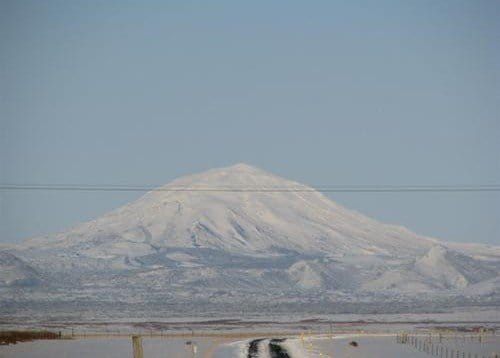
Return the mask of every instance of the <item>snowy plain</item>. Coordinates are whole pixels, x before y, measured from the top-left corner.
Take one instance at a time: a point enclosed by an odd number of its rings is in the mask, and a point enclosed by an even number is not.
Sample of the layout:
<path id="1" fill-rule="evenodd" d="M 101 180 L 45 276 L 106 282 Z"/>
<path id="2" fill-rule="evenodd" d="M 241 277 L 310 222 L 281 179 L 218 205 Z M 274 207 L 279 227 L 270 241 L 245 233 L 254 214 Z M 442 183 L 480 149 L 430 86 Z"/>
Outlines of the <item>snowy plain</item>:
<path id="1" fill-rule="evenodd" d="M 334 336 L 324 335 L 298 336 L 290 336 L 280 344 L 291 358 L 355 358 L 424 358 L 430 355 L 409 345 L 396 344 L 395 334 L 376 335 L 358 334 L 339 334 Z M 96 357 L 117 358 L 132 358 L 132 346 L 130 337 L 96 337 L 92 338 L 52 341 L 38 341 L 0 347 L 0 358 L 80 358 Z M 145 358 L 162 358 L 166 356 L 170 358 L 202 357 L 207 358 L 249 358 L 249 343 L 256 338 L 244 339 L 213 337 L 195 337 L 176 338 L 142 338 L 142 344 Z M 450 350 L 469 353 L 474 356 L 491 358 L 493 353 L 500 353 L 500 336 L 488 336 L 483 343 L 465 342 L 459 340 L 442 343 Z M 269 348 L 270 337 L 260 337 L 259 342 L 259 348 L 252 357 L 259 358 L 272 358 Z M 356 348 L 349 343 L 353 341 L 357 343 Z"/>

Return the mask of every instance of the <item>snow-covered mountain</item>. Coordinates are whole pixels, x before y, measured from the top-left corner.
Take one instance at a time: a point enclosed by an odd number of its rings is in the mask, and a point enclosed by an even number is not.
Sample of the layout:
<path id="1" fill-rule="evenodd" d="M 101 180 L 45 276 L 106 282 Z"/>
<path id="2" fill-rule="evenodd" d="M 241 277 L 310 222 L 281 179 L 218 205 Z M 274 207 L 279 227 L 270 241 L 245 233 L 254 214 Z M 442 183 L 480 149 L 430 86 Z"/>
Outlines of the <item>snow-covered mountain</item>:
<path id="1" fill-rule="evenodd" d="M 40 279 L 38 273 L 31 267 L 14 255 L 7 252 L 0 252 L 0 286 L 30 286 L 37 285 Z"/>
<path id="2" fill-rule="evenodd" d="M 120 299 L 126 301 L 138 295 L 161 297 L 163 301 L 182 300 L 211 301 L 225 299 L 235 302 L 250 295 L 256 299 L 271 297 L 299 301 L 312 295 L 333 300 L 356 297 L 366 299 L 389 296 L 422 298 L 422 294 L 439 297 L 476 296 L 498 297 L 500 290 L 500 248 L 483 245 L 449 244 L 411 232 L 403 227 L 384 224 L 341 206 L 310 187 L 272 175 L 262 170 L 243 164 L 231 166 L 181 178 L 150 192 L 133 202 L 92 221 L 81 224 L 63 233 L 33 238 L 0 254 L 1 269 L 7 265 L 12 275 L 0 274 L 0 283 L 15 285 L 10 276 L 34 278 L 32 283 L 43 282 L 50 295 L 51 287 L 72 290 L 96 300 L 102 299 L 96 292 L 119 292 Z"/>

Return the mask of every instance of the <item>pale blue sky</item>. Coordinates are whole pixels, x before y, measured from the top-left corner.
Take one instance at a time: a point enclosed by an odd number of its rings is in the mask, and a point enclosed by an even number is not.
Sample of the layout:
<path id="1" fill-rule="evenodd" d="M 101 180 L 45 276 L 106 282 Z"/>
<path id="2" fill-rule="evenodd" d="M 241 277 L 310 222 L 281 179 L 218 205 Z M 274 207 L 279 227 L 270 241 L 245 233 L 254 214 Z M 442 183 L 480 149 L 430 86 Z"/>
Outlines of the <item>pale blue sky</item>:
<path id="1" fill-rule="evenodd" d="M 46 1 L 0 0 L 0 53 L 1 183 L 162 184 L 187 173 L 244 162 L 295 180 L 312 184 L 500 184 L 500 1 L 186 1 Z M 500 193 L 362 193 L 328 194 L 340 203 L 383 221 L 404 225 L 415 231 L 447 240 L 500 244 Z M 0 242 L 11 242 L 34 235 L 59 231 L 137 198 L 141 193 L 21 192 L 2 192 L 1 197 Z"/>

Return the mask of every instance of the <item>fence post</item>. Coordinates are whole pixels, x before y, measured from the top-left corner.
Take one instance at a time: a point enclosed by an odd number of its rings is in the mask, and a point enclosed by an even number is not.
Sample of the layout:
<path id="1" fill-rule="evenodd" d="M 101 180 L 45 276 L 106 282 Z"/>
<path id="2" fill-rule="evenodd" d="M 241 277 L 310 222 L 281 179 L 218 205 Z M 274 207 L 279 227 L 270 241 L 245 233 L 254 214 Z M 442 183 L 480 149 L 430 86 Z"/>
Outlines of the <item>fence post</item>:
<path id="1" fill-rule="evenodd" d="M 133 357 L 136 358 L 143 358 L 143 351 L 142 344 L 142 340 L 140 336 L 132 336 L 133 352 Z"/>

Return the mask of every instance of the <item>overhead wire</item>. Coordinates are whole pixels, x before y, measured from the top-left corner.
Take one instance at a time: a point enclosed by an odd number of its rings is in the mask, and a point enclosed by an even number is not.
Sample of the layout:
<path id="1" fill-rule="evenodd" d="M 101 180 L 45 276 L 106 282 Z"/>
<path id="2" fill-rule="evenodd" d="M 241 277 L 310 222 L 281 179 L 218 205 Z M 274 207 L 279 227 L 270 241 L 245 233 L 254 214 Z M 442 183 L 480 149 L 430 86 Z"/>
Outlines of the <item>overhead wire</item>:
<path id="1" fill-rule="evenodd" d="M 86 184 L 20 184 L 8 183 L 6 184 L 0 184 L 0 190 L 7 190 L 11 191 L 28 190 L 67 191 L 98 191 L 147 192 L 151 191 L 168 192 L 258 192 L 266 193 L 279 192 L 348 192 L 367 193 L 372 192 L 376 193 L 393 192 L 496 192 L 500 191 L 500 184 L 463 184 L 441 185 L 388 185 L 384 184 L 366 185 L 316 185 L 308 186 L 299 184 L 287 186 L 257 185 L 200 186 L 181 186 L 169 185 L 165 186 L 113 184 L 108 185 Z"/>

